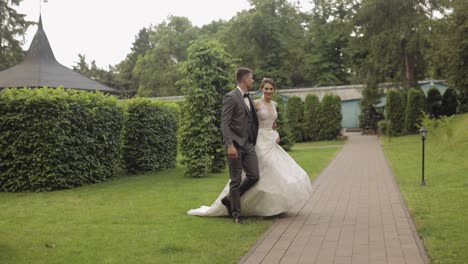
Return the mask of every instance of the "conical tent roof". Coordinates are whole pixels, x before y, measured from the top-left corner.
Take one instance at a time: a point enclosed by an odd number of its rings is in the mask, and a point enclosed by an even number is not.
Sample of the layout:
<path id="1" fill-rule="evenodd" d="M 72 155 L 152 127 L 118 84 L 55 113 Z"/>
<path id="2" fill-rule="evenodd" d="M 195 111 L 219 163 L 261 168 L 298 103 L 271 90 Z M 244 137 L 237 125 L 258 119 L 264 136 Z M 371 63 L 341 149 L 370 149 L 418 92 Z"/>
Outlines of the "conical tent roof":
<path id="1" fill-rule="evenodd" d="M 29 87 L 33 88 L 46 86 L 55 88 L 61 86 L 74 89 L 94 91 L 101 91 L 107 93 L 117 93 L 120 91 L 102 84 L 78 73 L 60 64 L 55 58 L 47 37 L 43 29 L 41 16 L 39 22 L 38 29 L 27 53 L 23 61 L 12 67 L 0 72 L 0 89 L 5 88 L 18 88 Z"/>

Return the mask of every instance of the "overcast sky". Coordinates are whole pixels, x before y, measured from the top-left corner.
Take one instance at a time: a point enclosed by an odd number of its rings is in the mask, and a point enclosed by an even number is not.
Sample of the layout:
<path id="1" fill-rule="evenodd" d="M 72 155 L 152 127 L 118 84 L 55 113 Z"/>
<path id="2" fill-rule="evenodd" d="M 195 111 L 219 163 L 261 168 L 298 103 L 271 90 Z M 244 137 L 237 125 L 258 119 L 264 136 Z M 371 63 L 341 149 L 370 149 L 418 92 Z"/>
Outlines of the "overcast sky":
<path id="1" fill-rule="evenodd" d="M 42 2 L 42 18 L 44 28 L 57 60 L 65 66 L 70 67 L 78 62 L 78 54 L 85 54 L 88 62 L 94 59 L 99 67 L 105 67 L 116 64 L 123 60 L 130 51 L 131 46 L 139 30 L 150 25 L 156 25 L 167 19 L 169 15 L 187 17 L 196 26 L 201 26 L 220 19 L 228 20 L 243 10 L 249 9 L 250 5 L 247 0 L 133 0 L 129 1 L 115 0 L 48 0 L 47 3 Z M 18 9 L 20 13 L 27 14 L 27 19 L 37 22 L 39 17 L 39 0 L 23 0 Z M 34 26 L 28 30 L 25 44 L 23 48 L 27 50 L 38 27 Z M 307 3 L 306 0 L 300 3 Z"/>

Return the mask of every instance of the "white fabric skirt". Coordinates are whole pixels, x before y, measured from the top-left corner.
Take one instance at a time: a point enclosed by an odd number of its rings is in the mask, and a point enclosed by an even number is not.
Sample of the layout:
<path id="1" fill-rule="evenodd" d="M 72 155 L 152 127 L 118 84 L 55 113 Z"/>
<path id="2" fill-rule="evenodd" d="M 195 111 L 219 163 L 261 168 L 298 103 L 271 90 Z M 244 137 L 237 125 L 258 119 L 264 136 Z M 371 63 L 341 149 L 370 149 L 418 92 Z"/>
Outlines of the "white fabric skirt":
<path id="1" fill-rule="evenodd" d="M 312 188 L 310 180 L 307 173 L 297 164 L 287 152 L 276 143 L 276 139 L 279 135 L 275 130 L 263 128 L 259 130 L 256 147 L 255 147 L 259 165 L 260 180 L 241 197 L 241 215 L 246 216 L 271 216 L 286 212 L 293 207 L 309 198 L 312 193 Z M 227 216 L 228 214 L 225 206 L 221 203 L 221 199 L 229 193 L 229 180 L 221 193 L 211 205 L 189 210 L 186 214 L 201 216 Z"/>

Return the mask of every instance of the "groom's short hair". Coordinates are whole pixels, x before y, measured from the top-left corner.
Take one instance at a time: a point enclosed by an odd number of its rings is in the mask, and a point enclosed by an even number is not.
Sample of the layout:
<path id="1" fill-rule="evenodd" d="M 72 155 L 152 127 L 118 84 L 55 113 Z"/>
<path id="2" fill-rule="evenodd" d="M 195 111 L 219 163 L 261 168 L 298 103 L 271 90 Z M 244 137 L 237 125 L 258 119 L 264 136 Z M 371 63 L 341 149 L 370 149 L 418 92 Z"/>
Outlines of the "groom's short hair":
<path id="1" fill-rule="evenodd" d="M 237 69 L 236 74 L 236 82 L 238 83 L 242 82 L 242 78 L 243 79 L 245 75 L 253 73 L 251 72 L 253 71 L 248 68 L 242 67 L 241 67 Z"/>

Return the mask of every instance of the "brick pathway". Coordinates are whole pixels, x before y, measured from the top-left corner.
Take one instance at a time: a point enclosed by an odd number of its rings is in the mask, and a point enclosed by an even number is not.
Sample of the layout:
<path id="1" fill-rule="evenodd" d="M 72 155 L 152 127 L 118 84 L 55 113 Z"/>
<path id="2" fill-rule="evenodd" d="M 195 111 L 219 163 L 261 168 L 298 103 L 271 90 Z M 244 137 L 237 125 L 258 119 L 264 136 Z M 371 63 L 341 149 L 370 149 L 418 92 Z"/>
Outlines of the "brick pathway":
<path id="1" fill-rule="evenodd" d="M 309 264 L 318 263 L 352 264 L 403 263 L 412 264 L 429 263 L 428 259 L 390 169 L 386 161 L 376 136 L 363 136 L 357 133 L 348 133 L 348 142 L 331 163 L 314 182 L 314 192 L 308 201 L 277 220 L 270 230 L 263 236 L 239 262 L 243 264 L 264 263 L 305 263 Z"/>

